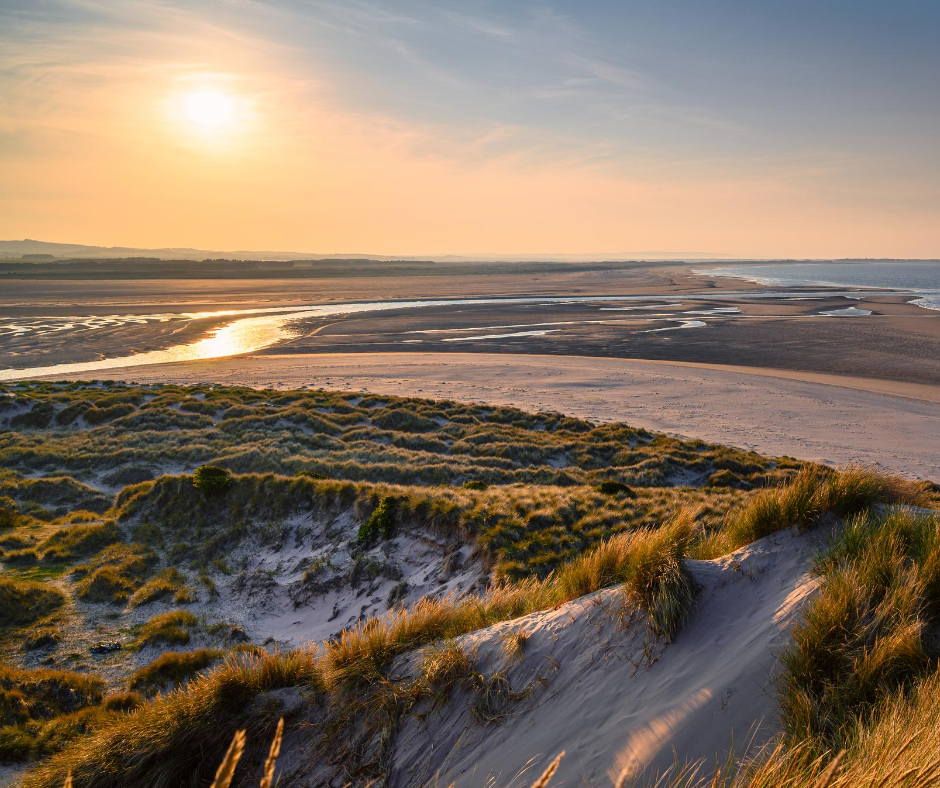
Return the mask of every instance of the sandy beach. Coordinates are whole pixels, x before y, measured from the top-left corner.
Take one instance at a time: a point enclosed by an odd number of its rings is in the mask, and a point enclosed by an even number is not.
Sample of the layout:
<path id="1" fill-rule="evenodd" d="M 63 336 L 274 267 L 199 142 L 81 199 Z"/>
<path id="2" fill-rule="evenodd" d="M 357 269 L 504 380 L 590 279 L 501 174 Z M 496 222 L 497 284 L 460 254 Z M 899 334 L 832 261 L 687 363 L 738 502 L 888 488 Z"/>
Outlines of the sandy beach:
<path id="1" fill-rule="evenodd" d="M 514 405 L 526 409 L 553 410 L 598 421 L 616 421 L 718 443 L 725 443 L 775 455 L 788 455 L 840 465 L 860 463 L 919 478 L 937 478 L 940 467 L 940 387 L 789 371 L 599 358 L 473 353 L 334 353 L 248 356 L 120 370 L 99 377 L 151 383 L 219 383 L 278 388 L 310 387 Z"/>

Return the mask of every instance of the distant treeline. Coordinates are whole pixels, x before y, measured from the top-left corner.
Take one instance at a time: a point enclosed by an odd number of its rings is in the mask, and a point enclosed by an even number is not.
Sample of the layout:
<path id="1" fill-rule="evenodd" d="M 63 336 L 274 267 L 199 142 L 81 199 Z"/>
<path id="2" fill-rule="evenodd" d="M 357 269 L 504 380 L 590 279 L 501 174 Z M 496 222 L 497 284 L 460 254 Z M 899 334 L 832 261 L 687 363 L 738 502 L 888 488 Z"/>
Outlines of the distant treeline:
<path id="1" fill-rule="evenodd" d="M 176 260 L 142 257 L 95 259 L 38 260 L 36 255 L 32 259 L 0 260 L 0 277 L 20 278 L 81 279 L 165 279 L 356 277 L 458 275 L 472 275 L 501 273 L 534 274 L 556 271 L 594 271 L 617 270 L 649 266 L 644 262 L 602 262 L 580 263 L 556 262 L 451 262 L 354 259 L 326 259 L 297 261 L 210 259 L 199 261 L 180 259 Z M 657 263 L 657 265 L 668 265 L 677 263 Z"/>

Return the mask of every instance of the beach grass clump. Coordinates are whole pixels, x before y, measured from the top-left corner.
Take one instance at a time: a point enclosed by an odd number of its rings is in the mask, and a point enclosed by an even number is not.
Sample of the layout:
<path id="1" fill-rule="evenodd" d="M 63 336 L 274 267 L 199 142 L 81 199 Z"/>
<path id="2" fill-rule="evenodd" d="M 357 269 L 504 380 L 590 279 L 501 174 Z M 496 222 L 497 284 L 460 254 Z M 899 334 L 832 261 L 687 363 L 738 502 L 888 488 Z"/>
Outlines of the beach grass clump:
<path id="1" fill-rule="evenodd" d="M 108 546 L 89 562 L 76 568 L 75 575 L 81 578 L 77 585 L 77 595 L 86 601 L 119 604 L 125 604 L 142 584 L 158 559 L 154 551 L 142 545 L 119 543 Z"/>
<path id="2" fill-rule="evenodd" d="M 773 740 L 762 750 L 739 759 L 732 757 L 712 770 L 707 763 L 681 766 L 651 781 L 659 788 L 931 788 L 940 778 L 940 706 L 936 701 L 940 688 L 940 672 L 934 670 L 909 692 L 892 694 L 879 703 L 868 720 L 855 719 L 844 732 L 844 746 L 838 749 L 820 748 L 815 739 L 787 741 Z M 630 785 L 628 776 L 622 784 Z"/>
<path id="3" fill-rule="evenodd" d="M 440 644 L 427 648 L 421 658 L 418 681 L 421 694 L 430 699 L 430 712 L 435 711 L 448 701 L 455 689 L 461 686 L 470 686 L 476 671 L 475 662 L 471 655 L 453 641 L 446 641 Z"/>
<path id="4" fill-rule="evenodd" d="M 198 625 L 198 618 L 189 611 L 180 609 L 154 615 L 142 626 L 136 641 L 137 648 L 142 648 L 147 645 L 184 645 L 190 642 L 193 629 Z"/>
<path id="5" fill-rule="evenodd" d="M 61 788 L 68 774 L 72 774 L 73 784 L 85 788 L 123 788 L 129 785 L 145 785 L 151 788 L 209 785 L 236 731 L 246 731 L 250 741 L 269 741 L 283 712 L 273 692 L 287 687 L 317 695 L 320 687 L 317 656 L 314 651 L 300 650 L 292 652 L 239 654 L 230 656 L 221 666 L 192 680 L 186 687 L 155 698 L 134 713 L 120 716 L 115 721 L 76 740 L 71 746 L 40 763 L 23 777 L 22 788 Z"/>
<path id="6" fill-rule="evenodd" d="M 115 712 L 127 712 L 135 710 L 143 706 L 147 700 L 139 693 L 131 691 L 111 694 L 105 697 L 101 705 L 105 710 Z"/>
<path id="7" fill-rule="evenodd" d="M 788 735 L 793 739 L 814 739 L 835 747 L 844 745 L 847 733 L 857 719 L 869 720 L 874 709 L 889 696 L 908 689 L 938 663 L 940 650 L 931 633 L 940 622 L 940 517 L 921 517 L 898 509 L 885 516 L 858 515 L 817 562 L 825 584 L 794 631 L 792 643 L 780 656 L 783 667 L 779 697 Z"/>
<path id="8" fill-rule="evenodd" d="M 8 496 L 2 496 L 0 499 L 0 530 L 8 530 L 16 528 L 20 522 L 20 517 L 19 508 L 14 500 Z"/>
<path id="9" fill-rule="evenodd" d="M 35 549 L 23 547 L 22 549 L 4 550 L 1 557 L 5 564 L 12 567 L 28 567 L 36 565 L 41 560 Z"/>
<path id="10" fill-rule="evenodd" d="M 635 498 L 636 494 L 629 486 L 621 482 L 614 480 L 604 480 L 597 485 L 596 489 L 600 494 L 614 496 L 623 495 L 629 498 Z"/>
<path id="11" fill-rule="evenodd" d="M 0 576 L 0 622 L 6 626 L 20 626 L 34 623 L 51 615 L 61 608 L 65 602 L 65 595 L 57 588 L 47 583 L 25 580 L 20 580 Z"/>
<path id="12" fill-rule="evenodd" d="M 134 672 L 128 679 L 128 687 L 132 690 L 139 690 L 149 694 L 154 694 L 158 691 L 181 684 L 195 674 L 205 669 L 222 658 L 223 652 L 217 649 L 203 648 L 184 652 L 165 652 L 150 663 Z"/>
<path id="13" fill-rule="evenodd" d="M 12 417 L 10 421 L 11 426 L 18 429 L 28 429 L 39 430 L 48 427 L 55 413 L 55 406 L 50 402 L 42 401 L 38 401 L 27 411 Z"/>
<path id="14" fill-rule="evenodd" d="M 693 534 L 694 513 L 685 509 L 659 530 L 647 532 L 632 542 L 629 560 L 629 572 L 624 588 L 629 598 L 648 614 L 652 629 L 668 640 L 685 624 L 692 609 L 696 592 L 695 583 L 682 564 Z"/>
<path id="15" fill-rule="evenodd" d="M 171 567 L 162 571 L 135 590 L 129 600 L 129 606 L 134 607 L 148 604 L 172 595 L 179 604 L 183 599 L 190 599 L 192 591 L 185 584 L 185 578 L 177 568 Z"/>
<path id="16" fill-rule="evenodd" d="M 93 554 L 118 541 L 120 537 L 116 524 L 112 519 L 101 523 L 81 524 L 69 525 L 57 530 L 42 541 L 36 548 L 41 552 L 44 561 L 71 561 Z"/>
<path id="17" fill-rule="evenodd" d="M 702 559 L 717 557 L 776 532 L 793 527 L 804 529 L 813 527 L 826 518 L 847 518 L 881 504 L 897 503 L 918 505 L 928 500 L 927 486 L 902 480 L 873 469 L 855 466 L 837 470 L 808 464 L 786 483 L 753 492 L 743 506 L 729 512 L 720 529 L 703 534 L 693 554 Z"/>
<path id="18" fill-rule="evenodd" d="M 48 754 L 62 748 L 71 739 L 83 732 L 81 720 L 96 718 L 99 714 L 97 707 L 102 701 L 105 683 L 98 677 L 67 671 L 42 669 L 26 670 L 0 664 L 0 760 L 22 761 Z"/>

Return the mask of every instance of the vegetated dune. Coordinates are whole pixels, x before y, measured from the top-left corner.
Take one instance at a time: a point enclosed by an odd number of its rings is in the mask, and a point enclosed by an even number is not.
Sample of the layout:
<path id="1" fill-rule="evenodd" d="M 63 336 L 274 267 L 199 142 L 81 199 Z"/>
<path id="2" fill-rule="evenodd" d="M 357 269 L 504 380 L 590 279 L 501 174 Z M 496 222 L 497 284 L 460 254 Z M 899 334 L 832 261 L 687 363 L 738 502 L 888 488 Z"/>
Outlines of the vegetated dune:
<path id="1" fill-rule="evenodd" d="M 247 728 L 249 741 L 235 785 L 254 784 L 279 717 L 287 720 L 279 770 L 280 788 L 330 785 L 523 784 L 560 749 L 568 751 L 559 776 L 596 785 L 699 759 L 710 761 L 771 737 L 779 723 L 790 738 L 809 730 L 828 748 L 846 739 L 846 723 L 925 675 L 937 650 L 928 635 L 940 610 L 940 539 L 933 520 L 865 520 L 878 505 L 936 505 L 938 488 L 857 467 L 840 471 L 631 429 L 509 409 L 311 392 L 260 392 L 247 389 L 16 384 L 0 405 L 0 556 L 6 593 L 0 623 L 0 761 L 33 764 L 23 783 L 31 788 L 59 788 L 70 772 L 77 788 L 208 786 L 235 732 Z M 809 568 L 815 538 L 840 522 L 853 523 L 841 547 L 811 568 L 821 577 L 849 575 L 859 607 L 874 610 L 839 643 L 823 614 L 841 601 L 824 586 L 809 609 L 829 600 L 809 630 L 799 609 L 817 587 Z M 63 687 L 69 702 L 51 706 L 41 696 L 47 686 Z M 817 658 L 829 653 L 850 667 L 830 675 Z M 774 693 L 777 652 L 785 655 L 783 694 Z M 864 680 L 846 679 L 856 658 L 867 660 Z M 26 599 L 29 616 L 10 615 Z M 122 649 L 91 648 L 116 639 Z M 96 692 L 75 693 L 91 680 Z"/>
<path id="2" fill-rule="evenodd" d="M 491 698 L 482 703 L 475 692 L 460 689 L 436 709 L 431 698 L 404 720 L 397 738 L 390 781 L 393 786 L 448 785 L 528 785 L 558 752 L 565 751 L 555 785 L 607 785 L 626 771 L 628 777 L 661 773 L 677 762 L 724 760 L 734 745 L 736 754 L 767 741 L 777 730 L 777 707 L 773 693 L 777 651 L 785 644 L 802 605 L 818 585 L 809 571 L 817 534 L 777 533 L 713 561 L 688 561 L 688 568 L 701 590 L 690 621 L 670 644 L 658 639 L 619 589 L 606 589 L 545 612 L 536 613 L 458 638 L 455 642 L 491 682 Z"/>

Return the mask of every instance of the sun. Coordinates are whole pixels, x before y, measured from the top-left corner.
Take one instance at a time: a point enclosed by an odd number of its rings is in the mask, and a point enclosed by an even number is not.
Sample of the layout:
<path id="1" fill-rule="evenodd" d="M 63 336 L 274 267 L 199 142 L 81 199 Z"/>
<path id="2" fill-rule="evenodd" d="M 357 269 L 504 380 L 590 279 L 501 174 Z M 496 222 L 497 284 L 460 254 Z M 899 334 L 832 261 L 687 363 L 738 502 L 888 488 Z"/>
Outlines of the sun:
<path id="1" fill-rule="evenodd" d="M 228 126 L 234 117 L 235 101 L 229 96 L 216 90 L 205 89 L 188 94 L 185 101 L 189 119 L 198 126 L 207 129 L 222 129 Z"/>

